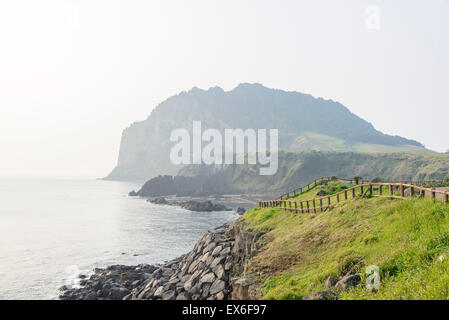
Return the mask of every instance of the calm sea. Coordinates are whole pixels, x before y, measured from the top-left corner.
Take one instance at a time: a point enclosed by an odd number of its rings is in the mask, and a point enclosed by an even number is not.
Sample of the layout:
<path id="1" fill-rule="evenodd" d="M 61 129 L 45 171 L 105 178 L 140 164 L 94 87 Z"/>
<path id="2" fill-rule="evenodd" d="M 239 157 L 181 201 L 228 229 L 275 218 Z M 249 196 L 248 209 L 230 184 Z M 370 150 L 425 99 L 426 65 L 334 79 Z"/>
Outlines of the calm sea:
<path id="1" fill-rule="evenodd" d="M 121 264 L 160 263 L 188 252 L 204 232 L 221 224 L 235 220 L 238 216 L 234 211 L 205 213 L 191 212 L 177 207 L 154 205 L 142 199 L 127 196 L 128 191 L 139 187 L 136 183 L 106 181 L 86 179 L 0 178 L 0 299 L 53 299 L 57 298 L 59 288 L 77 272 L 88 273 L 95 267 L 101 267 L 113 264 Z"/>

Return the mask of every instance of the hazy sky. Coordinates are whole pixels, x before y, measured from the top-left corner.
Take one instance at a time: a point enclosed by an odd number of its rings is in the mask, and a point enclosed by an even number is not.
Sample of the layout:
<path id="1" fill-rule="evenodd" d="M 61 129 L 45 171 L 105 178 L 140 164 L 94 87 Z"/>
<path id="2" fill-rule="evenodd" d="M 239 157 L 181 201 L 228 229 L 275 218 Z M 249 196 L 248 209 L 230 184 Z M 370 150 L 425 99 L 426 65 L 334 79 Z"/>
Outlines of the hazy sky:
<path id="1" fill-rule="evenodd" d="M 105 176 L 116 163 L 122 130 L 135 121 L 145 119 L 157 104 L 172 95 L 196 86 L 206 89 L 214 85 L 230 90 L 242 82 L 257 82 L 269 87 L 298 91 L 338 101 L 385 133 L 396 134 L 418 140 L 430 149 L 443 151 L 449 148 L 449 0 L 369 0 L 288 1 L 234 0 L 127 1 L 99 0 L 73 1 L 63 0 L 41 1 L 2 0 L 0 4 L 0 174 L 84 174 Z M 379 29 L 372 21 L 372 4 L 379 9 Z"/>

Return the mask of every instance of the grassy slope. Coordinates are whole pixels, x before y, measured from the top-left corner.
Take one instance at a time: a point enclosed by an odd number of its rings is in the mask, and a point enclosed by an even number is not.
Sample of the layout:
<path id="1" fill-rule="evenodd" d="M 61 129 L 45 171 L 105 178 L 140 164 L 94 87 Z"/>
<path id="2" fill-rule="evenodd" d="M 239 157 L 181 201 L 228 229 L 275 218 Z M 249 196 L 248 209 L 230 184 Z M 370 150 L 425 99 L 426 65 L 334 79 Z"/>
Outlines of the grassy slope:
<path id="1" fill-rule="evenodd" d="M 277 173 L 271 176 L 260 176 L 257 165 L 232 165 L 220 167 L 216 166 L 189 166 L 180 171 L 180 175 L 209 174 L 213 171 L 223 173 L 229 185 L 244 192 L 253 191 L 259 192 L 268 191 L 277 191 L 281 193 L 298 187 L 323 176 L 337 176 L 343 178 L 351 178 L 357 175 L 361 176 L 368 180 L 378 177 L 385 181 L 411 180 L 415 181 L 422 180 L 441 180 L 449 177 L 449 155 L 430 152 L 384 153 L 369 154 L 346 152 L 342 153 L 330 152 L 302 152 L 280 151 L 279 156 L 279 165 Z"/>
<path id="2" fill-rule="evenodd" d="M 341 203 L 328 212 L 315 214 L 297 214 L 274 209 L 261 209 L 257 207 L 246 213 L 242 218 L 248 225 L 249 230 L 263 233 L 261 240 L 266 242 L 261 251 L 251 259 L 251 272 L 257 275 L 264 299 L 299 299 L 306 295 L 322 290 L 327 276 L 359 273 L 363 278 L 365 266 L 376 265 L 380 267 L 382 276 L 380 289 L 377 293 L 368 291 L 363 285 L 339 295 L 339 299 L 449 299 L 449 206 L 426 199 L 395 200 L 372 198 Z"/>

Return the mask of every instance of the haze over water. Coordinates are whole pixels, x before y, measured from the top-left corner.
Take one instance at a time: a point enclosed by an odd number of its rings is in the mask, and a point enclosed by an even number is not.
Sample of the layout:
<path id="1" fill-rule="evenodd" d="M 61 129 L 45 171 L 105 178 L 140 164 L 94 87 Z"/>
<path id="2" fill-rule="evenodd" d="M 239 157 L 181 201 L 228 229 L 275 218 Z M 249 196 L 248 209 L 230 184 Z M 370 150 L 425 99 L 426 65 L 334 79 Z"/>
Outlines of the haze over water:
<path id="1" fill-rule="evenodd" d="M 2 177 L 0 183 L 0 299 L 40 299 L 57 298 L 58 290 L 72 274 L 73 265 L 83 273 L 88 273 L 95 267 L 117 264 L 135 265 L 142 263 L 154 264 L 163 262 L 188 252 L 203 233 L 221 224 L 235 220 L 238 216 L 234 211 L 205 213 L 191 212 L 177 207 L 154 205 L 143 199 L 128 197 L 128 192 L 139 187 L 138 183 L 105 181 L 89 179 L 20 178 Z"/>

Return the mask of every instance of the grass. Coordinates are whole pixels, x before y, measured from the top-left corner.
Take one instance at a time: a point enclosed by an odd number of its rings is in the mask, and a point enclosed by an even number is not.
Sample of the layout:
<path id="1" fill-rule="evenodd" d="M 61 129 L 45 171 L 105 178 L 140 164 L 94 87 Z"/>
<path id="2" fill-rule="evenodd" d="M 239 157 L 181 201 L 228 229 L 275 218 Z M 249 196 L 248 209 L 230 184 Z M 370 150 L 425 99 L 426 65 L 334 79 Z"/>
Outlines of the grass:
<path id="1" fill-rule="evenodd" d="M 392 200 L 377 198 L 370 198 L 344 202 L 336 205 L 333 209 L 324 213 L 310 214 L 297 214 L 272 208 L 262 209 L 256 207 L 248 212 L 241 218 L 247 225 L 248 229 L 262 234 L 261 239 L 265 244 L 262 248 L 250 261 L 250 271 L 255 275 L 261 290 L 261 299 L 300 299 L 309 294 L 323 290 L 325 281 L 330 275 L 339 276 L 358 273 L 364 278 L 365 266 L 374 265 L 379 266 L 381 273 L 381 288 L 376 292 L 369 291 L 363 284 L 352 290 L 340 293 L 338 299 L 449 299 L 449 206 L 427 199 Z M 312 192 L 316 193 L 319 188 L 315 188 Z"/>

